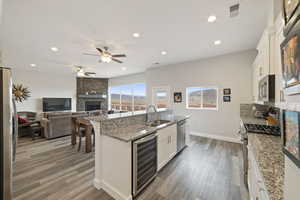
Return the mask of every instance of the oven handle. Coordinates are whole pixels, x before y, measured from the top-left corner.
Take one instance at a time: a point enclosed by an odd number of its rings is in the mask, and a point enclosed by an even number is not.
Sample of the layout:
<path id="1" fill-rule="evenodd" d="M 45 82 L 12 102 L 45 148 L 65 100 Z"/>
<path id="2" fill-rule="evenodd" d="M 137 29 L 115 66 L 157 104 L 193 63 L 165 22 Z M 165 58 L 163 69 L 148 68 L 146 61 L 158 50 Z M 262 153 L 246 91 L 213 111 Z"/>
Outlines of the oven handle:
<path id="1" fill-rule="evenodd" d="M 140 144 L 146 142 L 147 142 L 156 138 L 157 136 L 155 131 L 154 133 L 153 133 L 149 136 L 147 136 L 134 142 L 134 144 Z"/>

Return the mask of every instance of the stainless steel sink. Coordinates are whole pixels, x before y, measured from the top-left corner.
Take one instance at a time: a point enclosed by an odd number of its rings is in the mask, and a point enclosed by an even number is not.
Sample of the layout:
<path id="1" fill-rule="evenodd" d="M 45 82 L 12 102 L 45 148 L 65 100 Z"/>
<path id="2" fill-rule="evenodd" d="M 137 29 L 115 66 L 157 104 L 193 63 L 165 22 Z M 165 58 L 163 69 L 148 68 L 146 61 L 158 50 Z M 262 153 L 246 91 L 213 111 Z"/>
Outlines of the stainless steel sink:
<path id="1" fill-rule="evenodd" d="M 165 124 L 171 122 L 168 120 L 157 120 L 153 121 L 150 125 L 152 127 L 156 127 L 160 125 Z"/>

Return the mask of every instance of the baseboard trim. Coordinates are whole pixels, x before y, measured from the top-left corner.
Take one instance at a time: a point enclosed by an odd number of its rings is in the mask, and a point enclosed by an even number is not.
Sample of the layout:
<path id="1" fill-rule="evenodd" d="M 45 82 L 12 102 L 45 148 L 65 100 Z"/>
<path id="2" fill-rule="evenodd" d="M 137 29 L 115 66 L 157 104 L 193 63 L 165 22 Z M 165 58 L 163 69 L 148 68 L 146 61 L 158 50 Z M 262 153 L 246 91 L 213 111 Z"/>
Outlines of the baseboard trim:
<path id="1" fill-rule="evenodd" d="M 240 143 L 242 143 L 239 138 L 224 137 L 224 136 L 217 135 L 204 133 L 194 132 L 190 132 L 190 135 L 200 136 L 203 137 L 213 139 L 229 142 L 242 144 Z"/>
<path id="2" fill-rule="evenodd" d="M 94 187 L 98 190 L 102 189 L 102 186 L 101 181 L 95 178 L 93 182 L 94 183 Z"/>
<path id="3" fill-rule="evenodd" d="M 98 179 L 94 179 L 94 184 L 95 188 L 99 189 L 98 190 L 102 189 L 106 192 L 112 197 L 116 200 L 133 200 L 132 195 L 131 195 L 127 197 L 126 197 L 122 194 L 120 193 L 113 187 L 107 183 L 103 181 L 99 181 Z"/>

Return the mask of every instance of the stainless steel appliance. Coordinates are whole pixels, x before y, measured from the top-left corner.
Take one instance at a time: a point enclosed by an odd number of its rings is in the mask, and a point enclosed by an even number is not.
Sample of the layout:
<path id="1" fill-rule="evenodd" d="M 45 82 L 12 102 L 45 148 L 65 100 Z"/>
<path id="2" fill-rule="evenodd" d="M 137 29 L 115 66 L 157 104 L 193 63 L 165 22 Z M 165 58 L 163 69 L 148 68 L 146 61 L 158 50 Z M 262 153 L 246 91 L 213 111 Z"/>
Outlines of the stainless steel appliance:
<path id="1" fill-rule="evenodd" d="M 150 135 L 140 139 L 133 142 L 133 178 L 132 176 L 133 186 L 132 191 L 134 197 L 138 195 L 156 176 L 157 174 L 157 139 L 156 132 L 154 132 L 154 133 Z"/>
<path id="2" fill-rule="evenodd" d="M 275 102 L 275 75 L 267 75 L 259 81 L 259 101 L 268 102 Z"/>
<path id="3" fill-rule="evenodd" d="M 186 120 L 182 120 L 177 123 L 177 152 L 180 152 L 186 145 Z"/>
<path id="4" fill-rule="evenodd" d="M 17 138 L 17 119 L 15 109 L 15 105 L 13 101 L 12 94 L 12 85 L 11 70 L 7 68 L 0 68 L 0 149 L 1 147 L 0 154 L 0 190 L 1 200 L 12 200 L 12 163 L 15 157 Z M 15 121 L 12 120 L 15 119 Z"/>
<path id="5" fill-rule="evenodd" d="M 247 131 L 248 132 L 260 134 L 264 134 L 276 136 L 281 136 L 281 131 L 279 126 L 260 125 L 258 124 L 245 124 L 245 127 Z"/>

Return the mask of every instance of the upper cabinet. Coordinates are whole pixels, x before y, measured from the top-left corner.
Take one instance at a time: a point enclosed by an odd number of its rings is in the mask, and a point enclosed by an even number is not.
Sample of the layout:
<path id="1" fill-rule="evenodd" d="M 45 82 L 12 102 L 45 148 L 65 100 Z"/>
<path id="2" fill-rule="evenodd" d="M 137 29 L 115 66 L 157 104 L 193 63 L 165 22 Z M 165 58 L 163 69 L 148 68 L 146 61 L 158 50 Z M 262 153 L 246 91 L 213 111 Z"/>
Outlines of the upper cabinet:
<path id="1" fill-rule="evenodd" d="M 264 32 L 258 44 L 257 49 L 258 53 L 257 57 L 257 61 L 256 61 L 259 66 L 259 78 L 261 78 L 269 74 L 274 74 L 274 68 L 271 57 L 273 56 L 273 50 L 272 46 L 273 46 L 274 37 L 275 33 L 273 27 L 269 28 L 267 28 Z"/>
<path id="2" fill-rule="evenodd" d="M 283 29 L 284 25 L 282 15 L 280 14 L 277 19 L 273 26 L 265 29 L 257 46 L 258 55 L 253 63 L 252 75 L 253 85 L 253 101 L 256 103 L 262 103 L 264 102 L 259 102 L 258 98 L 259 94 L 259 81 L 265 76 L 274 74 L 276 75 L 275 80 L 275 103 L 282 101 L 281 96 L 282 81 L 281 70 L 281 58 L 280 45 L 284 39 L 283 33 Z"/>
<path id="3" fill-rule="evenodd" d="M 283 89 L 282 72 L 281 52 L 280 44 L 283 42 L 285 38 L 283 32 L 284 27 L 284 23 L 282 15 L 279 15 L 276 20 L 274 27 L 276 32 L 275 31 L 274 46 L 275 51 L 274 54 L 274 60 L 273 58 L 274 64 L 274 74 L 276 75 L 275 78 L 275 103 L 278 104 L 283 101 L 284 101 L 283 96 L 283 92 L 282 87 Z"/>

